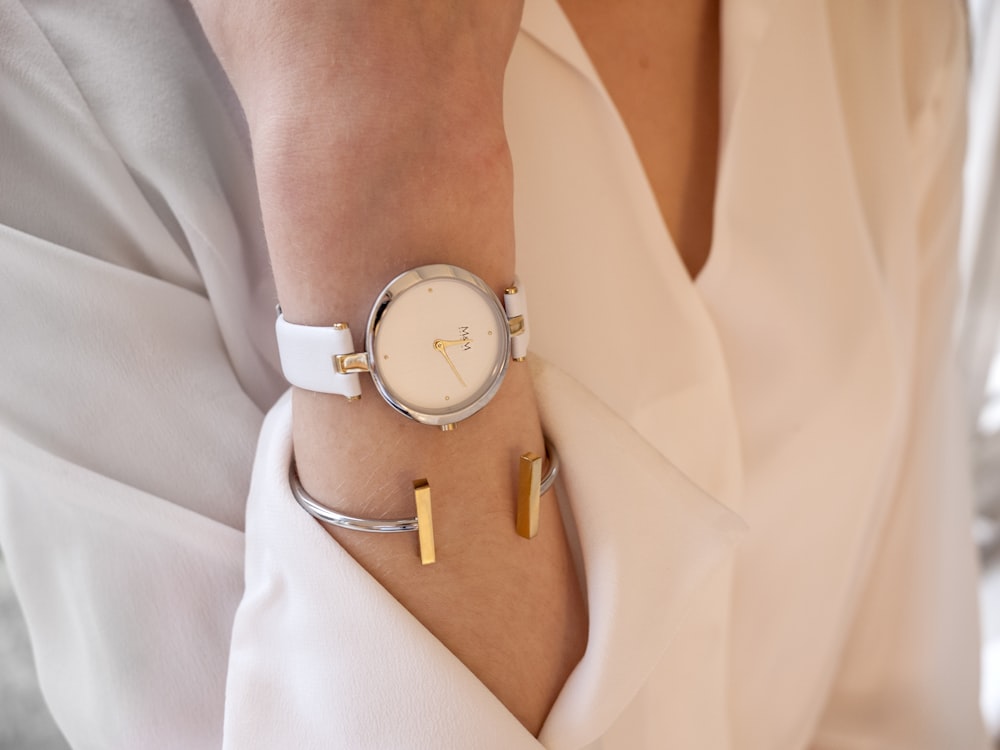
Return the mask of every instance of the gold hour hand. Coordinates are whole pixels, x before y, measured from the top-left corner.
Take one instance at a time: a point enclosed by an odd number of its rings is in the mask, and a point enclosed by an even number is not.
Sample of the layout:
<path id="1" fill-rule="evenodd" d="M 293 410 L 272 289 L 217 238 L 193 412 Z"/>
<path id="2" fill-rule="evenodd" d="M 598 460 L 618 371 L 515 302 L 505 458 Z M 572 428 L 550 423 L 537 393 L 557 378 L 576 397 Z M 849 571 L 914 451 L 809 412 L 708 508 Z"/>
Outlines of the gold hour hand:
<path id="1" fill-rule="evenodd" d="M 448 346 L 452 346 L 457 344 L 464 343 L 462 340 L 452 341 L 438 339 L 433 342 L 434 349 L 440 352 L 463 387 L 468 387 L 461 376 L 446 350 Z"/>
<path id="2" fill-rule="evenodd" d="M 434 343 L 434 348 L 440 351 L 449 347 L 468 343 L 470 344 L 474 341 L 471 339 L 447 340 L 436 339 Z"/>

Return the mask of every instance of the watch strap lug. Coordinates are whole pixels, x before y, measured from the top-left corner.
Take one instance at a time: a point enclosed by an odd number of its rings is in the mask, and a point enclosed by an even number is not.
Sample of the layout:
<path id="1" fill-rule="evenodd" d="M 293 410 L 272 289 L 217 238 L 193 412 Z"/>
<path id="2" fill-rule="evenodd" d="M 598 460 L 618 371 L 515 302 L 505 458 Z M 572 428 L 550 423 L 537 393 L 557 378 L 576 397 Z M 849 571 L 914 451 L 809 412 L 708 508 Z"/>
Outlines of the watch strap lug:
<path id="1" fill-rule="evenodd" d="M 514 283 L 504 291 L 504 305 L 507 315 L 511 338 L 511 356 L 514 361 L 523 361 L 527 354 L 530 338 L 527 320 L 527 303 L 526 296 L 516 277 Z"/>
<path id="2" fill-rule="evenodd" d="M 349 374 L 354 373 L 369 372 L 370 370 L 366 353 L 360 352 L 361 353 L 339 354 L 334 356 L 334 363 L 335 369 L 338 374 Z"/>
<path id="3" fill-rule="evenodd" d="M 358 358 L 366 358 L 363 353 L 356 355 L 350 329 L 345 323 L 322 327 L 290 324 L 279 313 L 275 326 L 282 369 L 287 380 L 294 386 L 307 390 L 341 395 L 352 400 L 361 396 Z M 338 357 L 351 364 L 338 370 Z"/>

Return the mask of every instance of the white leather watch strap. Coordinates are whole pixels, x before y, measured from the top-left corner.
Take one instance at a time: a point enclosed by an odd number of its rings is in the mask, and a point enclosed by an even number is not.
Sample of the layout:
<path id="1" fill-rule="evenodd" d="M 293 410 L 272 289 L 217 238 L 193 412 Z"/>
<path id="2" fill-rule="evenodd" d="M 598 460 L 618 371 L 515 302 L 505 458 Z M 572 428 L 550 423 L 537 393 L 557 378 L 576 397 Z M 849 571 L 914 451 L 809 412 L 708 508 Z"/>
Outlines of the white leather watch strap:
<path id="1" fill-rule="evenodd" d="M 511 337 L 511 355 L 514 360 L 520 361 L 525 358 L 528 350 L 530 335 L 527 317 L 527 306 L 526 295 L 517 278 L 515 278 L 514 283 L 504 294 L 504 306 L 509 320 L 521 315 L 523 327 L 520 333 Z"/>
<path id="2" fill-rule="evenodd" d="M 282 369 L 286 379 L 293 385 L 307 390 L 342 395 L 348 398 L 356 398 L 361 396 L 360 378 L 357 373 L 341 374 L 336 371 L 335 356 L 355 353 L 350 327 L 343 324 L 333 327 L 310 326 L 289 324 L 280 313 L 276 320 L 276 333 Z"/>

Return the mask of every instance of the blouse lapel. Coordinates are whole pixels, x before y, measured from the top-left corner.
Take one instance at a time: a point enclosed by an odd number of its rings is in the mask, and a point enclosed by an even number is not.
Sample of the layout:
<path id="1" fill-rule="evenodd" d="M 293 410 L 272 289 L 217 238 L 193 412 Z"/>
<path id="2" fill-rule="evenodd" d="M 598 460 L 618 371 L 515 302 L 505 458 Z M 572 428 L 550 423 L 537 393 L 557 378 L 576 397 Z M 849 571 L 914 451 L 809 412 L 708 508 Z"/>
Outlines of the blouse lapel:
<path id="1" fill-rule="evenodd" d="M 507 75 L 507 124 L 515 168 L 515 208 L 519 272 L 531 295 L 533 350 L 547 361 L 536 366 L 535 381 L 546 429 L 564 459 L 564 493 L 578 530 L 591 619 L 588 649 L 550 713 L 540 738 L 549 748 L 580 747 L 606 733 L 641 689 L 687 618 L 725 637 L 728 619 L 728 575 L 712 576 L 728 562 L 744 526 L 737 514 L 742 487 L 740 446 L 727 369 L 712 319 L 679 258 L 626 129 L 567 19 L 554 0 L 527 0 L 522 28 Z M 713 640 L 713 654 L 693 656 L 715 675 L 692 703 L 725 705 L 725 664 L 720 643 Z M 749 37 L 737 56 L 752 58 Z M 735 102 L 736 88 L 723 84 L 724 95 Z"/>
<path id="2" fill-rule="evenodd" d="M 590 615 L 588 644 L 585 656 L 569 678 L 547 719 L 539 739 L 548 748 L 580 748 L 604 733 L 640 689 L 668 645 L 697 590 L 728 557 L 745 527 L 736 515 L 704 493 L 625 422 L 568 375 L 535 358 L 534 378 L 546 431 L 561 453 L 564 480 L 560 489 L 567 497 L 579 536 Z"/>

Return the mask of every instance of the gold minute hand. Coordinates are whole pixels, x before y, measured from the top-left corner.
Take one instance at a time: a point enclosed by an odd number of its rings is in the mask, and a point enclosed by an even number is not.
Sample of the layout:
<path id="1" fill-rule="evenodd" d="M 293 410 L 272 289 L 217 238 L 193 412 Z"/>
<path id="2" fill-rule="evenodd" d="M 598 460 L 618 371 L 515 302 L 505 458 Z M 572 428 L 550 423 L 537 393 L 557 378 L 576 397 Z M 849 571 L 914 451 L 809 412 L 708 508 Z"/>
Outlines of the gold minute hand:
<path id="1" fill-rule="evenodd" d="M 460 340 L 456 341 L 447 341 L 438 339 L 433 342 L 434 349 L 440 352 L 463 387 L 467 387 L 467 386 L 447 352 L 446 347 L 454 345 L 464 342 Z"/>

